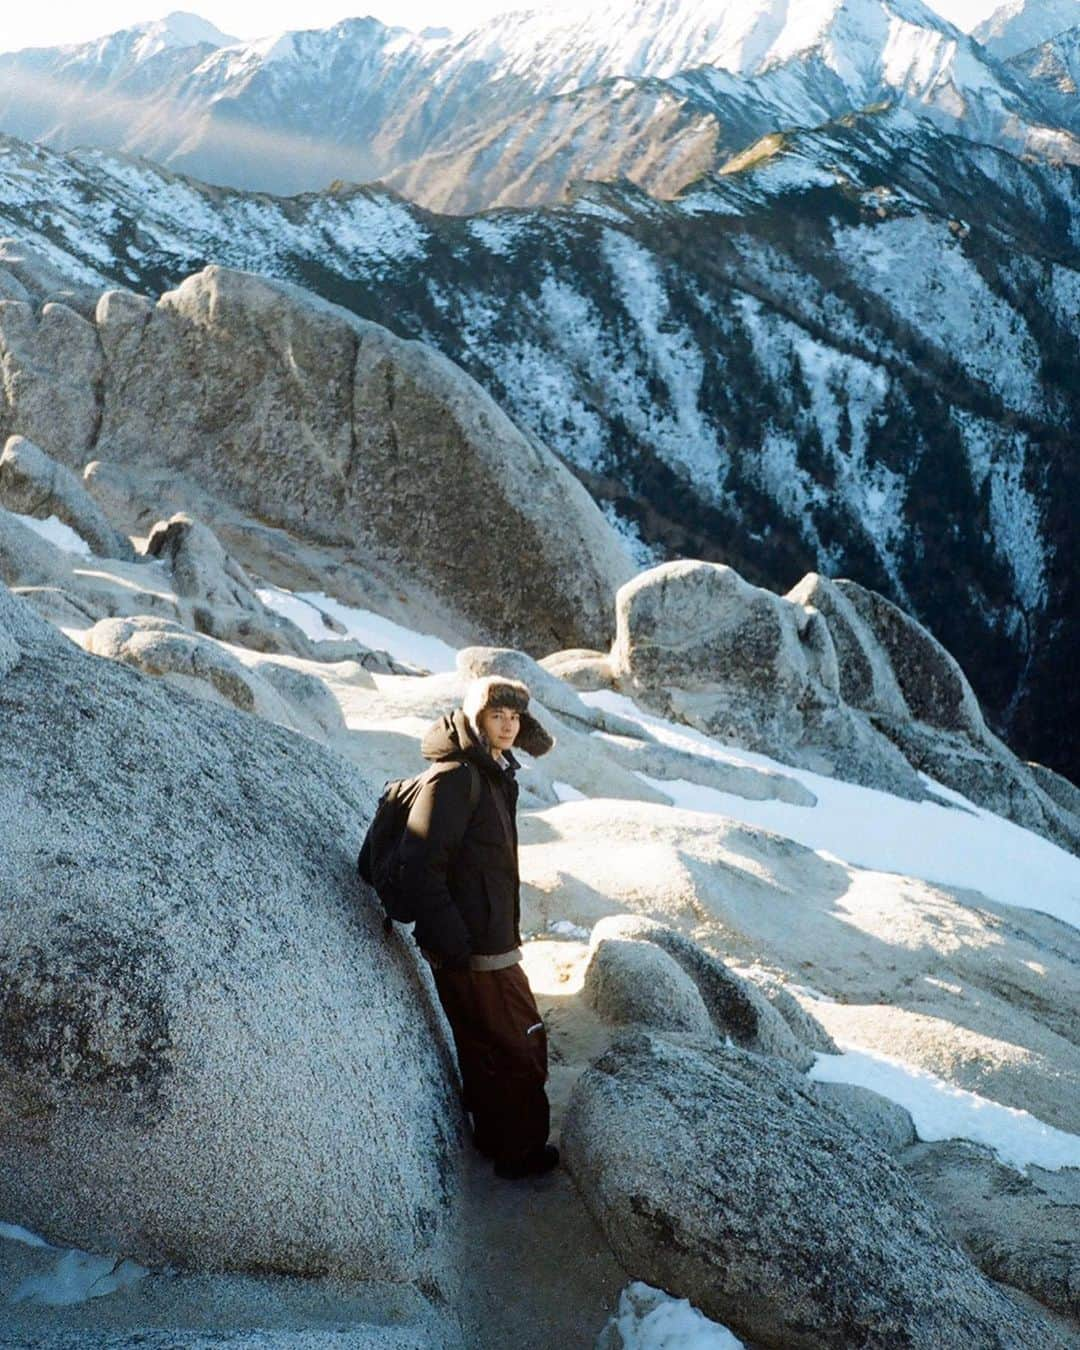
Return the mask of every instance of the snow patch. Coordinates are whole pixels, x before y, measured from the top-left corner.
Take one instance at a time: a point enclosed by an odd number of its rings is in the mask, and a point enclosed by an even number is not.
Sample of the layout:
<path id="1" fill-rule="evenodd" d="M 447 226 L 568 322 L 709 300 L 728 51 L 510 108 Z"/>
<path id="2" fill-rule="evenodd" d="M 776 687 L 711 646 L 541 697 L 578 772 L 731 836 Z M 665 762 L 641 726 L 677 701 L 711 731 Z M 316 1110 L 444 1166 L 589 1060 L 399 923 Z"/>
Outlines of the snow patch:
<path id="1" fill-rule="evenodd" d="M 50 1270 L 26 1277 L 16 1288 L 9 1299 L 12 1304 L 24 1302 L 54 1307 L 70 1306 L 128 1288 L 137 1283 L 149 1273 L 147 1269 L 130 1259 L 112 1254 L 95 1254 L 76 1249 L 59 1249 L 21 1226 L 0 1222 L 0 1240 L 4 1239 L 39 1249 L 57 1252 L 57 1258 Z"/>
<path id="2" fill-rule="evenodd" d="M 623 1288 L 616 1311 L 600 1334 L 603 1344 L 617 1344 L 623 1350 L 740 1350 L 744 1343 L 725 1327 L 707 1318 L 686 1299 L 677 1299 L 640 1281 L 636 1281 Z"/>
<path id="3" fill-rule="evenodd" d="M 93 556 L 89 544 L 73 529 L 55 515 L 42 519 L 13 513 L 16 519 L 63 552 L 87 558 Z"/>
<path id="4" fill-rule="evenodd" d="M 292 620 L 313 640 L 353 639 L 375 651 L 385 651 L 398 661 L 435 673 L 456 671 L 456 649 L 436 637 L 416 632 L 373 612 L 347 606 L 323 593 L 293 593 L 277 588 L 264 588 L 256 592 L 266 606 Z M 344 628 L 344 634 L 333 631 L 323 616 L 328 615 Z"/>
<path id="5" fill-rule="evenodd" d="M 953 1086 L 925 1069 L 910 1066 L 888 1055 L 844 1046 L 840 1055 L 818 1054 L 808 1076 L 815 1081 L 847 1083 L 865 1087 L 904 1107 L 911 1114 L 919 1139 L 929 1142 L 955 1138 L 966 1139 L 992 1149 L 1002 1163 L 1020 1172 L 1033 1165 L 1048 1170 L 1080 1167 L 1080 1137 L 1050 1126 L 1023 1110 L 1004 1106 L 973 1092 Z"/>

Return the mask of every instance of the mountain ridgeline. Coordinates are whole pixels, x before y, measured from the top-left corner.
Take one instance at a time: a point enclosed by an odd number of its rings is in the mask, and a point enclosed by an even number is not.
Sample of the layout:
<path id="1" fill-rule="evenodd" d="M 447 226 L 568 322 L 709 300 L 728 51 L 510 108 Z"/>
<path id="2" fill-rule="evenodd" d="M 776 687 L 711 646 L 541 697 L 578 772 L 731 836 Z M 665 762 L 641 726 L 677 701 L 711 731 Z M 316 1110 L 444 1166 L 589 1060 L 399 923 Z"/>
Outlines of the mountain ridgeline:
<path id="1" fill-rule="evenodd" d="M 574 179 L 626 176 L 653 193 L 669 196 L 773 129 L 816 125 L 879 101 L 896 100 L 948 130 L 1023 153 L 1079 163 L 1080 145 L 1072 118 L 1061 124 L 1055 91 L 1023 61 L 1023 51 L 1080 22 L 1077 0 L 1058 0 L 1049 28 L 1034 4 L 1000 13 L 984 45 L 959 31 L 920 0 L 767 0 L 717 6 L 704 0 L 605 0 L 581 14 L 536 9 L 502 14 L 463 36 L 439 29 L 416 34 L 365 17 L 240 44 L 190 15 L 176 15 L 79 46 L 0 54 L 0 131 L 62 149 L 88 145 L 140 155 L 215 184 L 279 193 L 319 190 L 331 182 L 384 180 L 433 210 L 474 211 L 497 205 L 540 205 L 561 201 Z"/>

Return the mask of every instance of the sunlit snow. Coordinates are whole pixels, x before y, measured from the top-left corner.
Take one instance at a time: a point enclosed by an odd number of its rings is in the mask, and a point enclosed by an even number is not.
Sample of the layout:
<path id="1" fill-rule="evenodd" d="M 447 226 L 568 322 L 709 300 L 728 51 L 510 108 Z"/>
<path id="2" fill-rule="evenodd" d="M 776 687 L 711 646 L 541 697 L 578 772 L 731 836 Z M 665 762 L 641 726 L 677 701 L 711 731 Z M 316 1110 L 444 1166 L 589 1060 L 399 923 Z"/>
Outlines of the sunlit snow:
<path id="1" fill-rule="evenodd" d="M 821 1081 L 848 1083 L 865 1087 L 903 1106 L 911 1114 L 919 1139 L 928 1142 L 960 1137 L 992 1148 L 1002 1163 L 1021 1171 L 1032 1165 L 1049 1170 L 1080 1167 L 1080 1137 L 1050 1126 L 1023 1110 L 1002 1105 L 976 1093 L 951 1085 L 933 1074 L 880 1053 L 843 1046 L 841 1055 L 818 1054 L 808 1077 Z"/>
<path id="2" fill-rule="evenodd" d="M 744 1343 L 725 1327 L 708 1319 L 686 1299 L 679 1299 L 640 1281 L 635 1281 L 622 1290 L 616 1311 L 604 1330 L 612 1339 L 603 1343 L 617 1344 L 624 1350 L 740 1350 Z"/>
<path id="3" fill-rule="evenodd" d="M 92 550 L 85 540 L 73 529 L 54 515 L 44 519 L 21 515 L 16 515 L 16 519 L 61 551 L 83 557 L 92 557 Z"/>
<path id="4" fill-rule="evenodd" d="M 257 591 L 264 604 L 293 621 L 313 640 L 353 639 L 374 650 L 387 652 L 398 661 L 433 672 L 456 670 L 456 650 L 437 637 L 418 633 L 375 613 L 346 605 L 322 593 L 291 593 L 274 587 Z M 322 618 L 325 613 L 344 627 L 344 634 L 334 631 Z"/>
<path id="5" fill-rule="evenodd" d="M 752 800 L 683 780 L 662 780 L 638 774 L 645 783 L 666 795 L 678 809 L 712 813 L 769 830 L 850 865 L 908 876 L 948 886 L 978 890 L 990 900 L 1043 912 L 1080 929 L 1080 860 L 1044 838 L 967 801 L 950 790 L 926 780 L 934 792 L 953 806 L 931 801 L 915 802 L 792 767 L 760 754 L 727 746 L 703 733 L 641 711 L 630 699 L 607 690 L 581 694 L 585 702 L 639 723 L 663 742 L 731 764 L 771 769 L 803 783 L 817 799 L 815 807 L 799 806 L 776 800 Z"/>

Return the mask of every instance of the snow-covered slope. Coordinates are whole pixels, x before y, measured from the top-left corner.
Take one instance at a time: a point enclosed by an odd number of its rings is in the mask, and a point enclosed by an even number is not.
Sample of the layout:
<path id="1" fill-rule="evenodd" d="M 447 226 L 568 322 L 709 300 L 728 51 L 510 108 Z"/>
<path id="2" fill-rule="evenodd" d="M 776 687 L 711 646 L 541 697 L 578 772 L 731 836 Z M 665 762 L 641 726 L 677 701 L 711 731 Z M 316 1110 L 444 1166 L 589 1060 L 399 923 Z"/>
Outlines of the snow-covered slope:
<path id="1" fill-rule="evenodd" d="M 468 220 L 431 216 L 384 192 L 354 190 L 282 200 L 206 188 L 153 167 L 96 153 L 63 157 L 9 140 L 0 156 L 0 228 L 82 281 L 160 292 L 209 260 L 286 277 L 446 352 L 489 389 L 517 420 L 564 456 L 627 534 L 642 560 L 673 554 L 718 558 L 782 590 L 809 569 L 846 574 L 889 594 L 917 613 L 961 660 L 996 723 L 1023 752 L 1075 775 L 1080 702 L 1069 678 L 1076 646 L 1075 456 L 1080 298 L 1080 173 L 1047 169 L 942 133 L 897 110 L 763 142 L 668 205 L 628 188 L 592 189 L 561 209 L 495 213 Z"/>
<path id="2" fill-rule="evenodd" d="M 898 99 L 963 135 L 1080 162 L 1080 146 L 1069 134 L 1055 134 L 1025 82 L 986 58 L 985 50 L 917 0 L 769 0 L 711 5 L 701 0 L 607 0 L 579 15 L 539 9 L 502 14 L 464 36 L 390 28 L 371 18 L 344 21 L 327 29 L 279 34 L 254 43 L 211 46 L 213 35 L 187 21 L 133 29 L 82 47 L 0 55 L 0 130 L 60 147 L 92 145 L 138 153 L 220 184 L 285 193 L 323 187 L 334 180 L 365 181 L 393 174 L 425 206 L 560 201 L 572 178 L 631 175 L 649 190 L 674 191 L 691 179 L 711 139 L 696 132 L 709 117 L 719 125 L 718 153 L 726 156 L 768 130 L 811 125 L 885 99 Z M 616 135 L 626 109 L 624 80 L 646 82 L 630 116 L 627 146 Z M 686 119 L 690 118 L 695 151 L 685 154 Z"/>
<path id="3" fill-rule="evenodd" d="M 986 47 L 991 54 L 1000 59 L 1008 59 L 1041 44 L 1065 30 L 1080 24 L 1080 0 L 1006 0 L 1003 4 L 973 30 L 972 36 Z"/>
<path id="4" fill-rule="evenodd" d="M 1054 37 L 1011 58 L 1008 65 L 1030 82 L 1054 122 L 1075 132 L 1080 131 L 1080 22 Z"/>

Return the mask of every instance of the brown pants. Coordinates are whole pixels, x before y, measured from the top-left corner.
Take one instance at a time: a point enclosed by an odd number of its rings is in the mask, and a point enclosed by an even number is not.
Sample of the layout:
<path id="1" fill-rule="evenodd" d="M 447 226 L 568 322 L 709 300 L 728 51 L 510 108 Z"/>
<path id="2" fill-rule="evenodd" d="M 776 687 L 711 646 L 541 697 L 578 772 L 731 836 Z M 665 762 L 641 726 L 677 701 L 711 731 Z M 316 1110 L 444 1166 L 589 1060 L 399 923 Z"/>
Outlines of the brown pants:
<path id="1" fill-rule="evenodd" d="M 515 1163 L 540 1150 L 547 1139 L 550 1121 L 549 1106 L 544 1086 L 547 1078 L 547 1038 L 526 976 L 520 964 L 493 971 L 452 970 L 440 969 L 434 972 L 436 987 L 454 1037 L 463 1084 L 463 1103 L 473 1118 L 476 1147 L 499 1162 Z"/>

